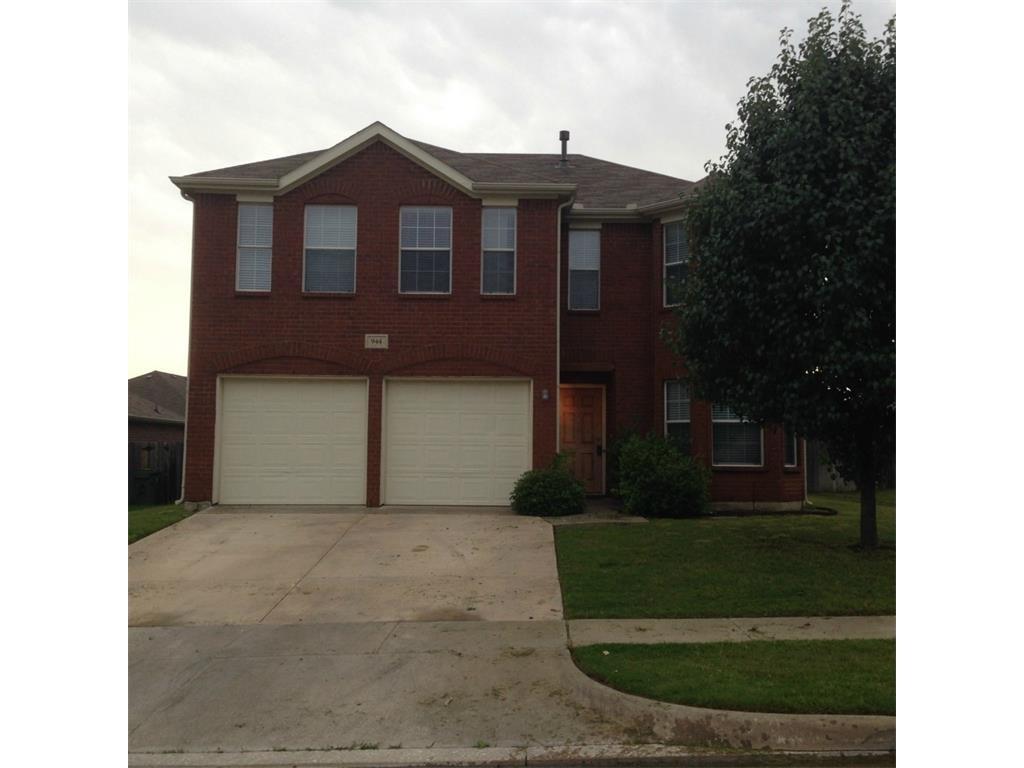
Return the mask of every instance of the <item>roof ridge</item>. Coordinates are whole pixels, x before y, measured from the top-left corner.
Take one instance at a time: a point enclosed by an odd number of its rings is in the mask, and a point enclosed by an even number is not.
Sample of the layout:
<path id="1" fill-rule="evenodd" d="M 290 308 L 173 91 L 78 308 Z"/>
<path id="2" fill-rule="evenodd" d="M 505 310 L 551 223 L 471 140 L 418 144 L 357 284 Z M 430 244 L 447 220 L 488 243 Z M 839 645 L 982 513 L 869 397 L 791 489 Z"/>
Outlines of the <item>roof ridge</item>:
<path id="1" fill-rule="evenodd" d="M 595 160 L 606 164 L 641 172 L 657 176 L 675 181 L 680 181 L 691 184 L 695 183 L 694 181 L 672 176 L 654 171 L 649 170 L 635 166 L 628 165 L 586 155 L 580 155 L 580 157 L 584 157 L 591 160 Z"/>
<path id="2" fill-rule="evenodd" d="M 152 370 L 152 371 L 134 376 L 135 377 L 130 377 L 129 382 L 130 381 L 155 374 L 160 374 L 166 376 L 172 376 L 178 378 L 187 378 L 186 375 L 177 374 L 157 369 Z"/>
<path id="3" fill-rule="evenodd" d="M 567 153 L 567 159 L 582 158 L 601 163 L 657 176 L 674 181 L 680 181 L 692 184 L 697 182 L 638 167 L 579 153 Z M 483 160 L 488 156 L 499 155 L 529 157 L 550 157 L 557 158 L 561 155 L 557 153 L 525 153 L 460 153 Z"/>
<path id="4" fill-rule="evenodd" d="M 488 153 L 469 153 L 434 145 L 415 139 L 408 139 L 426 151 L 436 150 L 440 150 L 464 157 L 474 157 L 478 160 L 501 170 L 510 171 L 514 170 L 503 163 L 487 158 L 480 156 Z M 544 181 L 556 182 L 560 180 L 550 177 L 540 176 Z M 436 159 L 445 162 L 441 157 Z M 500 153 L 489 153 L 492 154 L 502 154 Z"/>

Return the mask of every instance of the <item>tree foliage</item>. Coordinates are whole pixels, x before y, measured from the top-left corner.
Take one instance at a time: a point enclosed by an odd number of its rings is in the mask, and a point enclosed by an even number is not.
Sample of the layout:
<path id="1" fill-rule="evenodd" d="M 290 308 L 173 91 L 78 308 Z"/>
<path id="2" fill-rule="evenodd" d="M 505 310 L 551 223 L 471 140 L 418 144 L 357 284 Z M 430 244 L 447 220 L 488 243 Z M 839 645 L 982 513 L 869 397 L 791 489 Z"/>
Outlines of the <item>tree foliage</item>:
<path id="1" fill-rule="evenodd" d="M 726 155 L 711 164 L 687 217 L 694 261 L 686 281 L 685 299 L 678 310 L 678 331 L 669 337 L 687 363 L 692 385 L 700 397 L 726 404 L 753 421 L 787 423 L 804 436 L 823 439 L 840 468 L 861 481 L 874 478 L 883 459 L 895 449 L 895 19 L 890 20 L 881 38 L 868 40 L 861 20 L 845 2 L 836 18 L 826 9 L 810 20 L 806 39 L 795 47 L 790 30 L 782 30 L 779 58 L 766 76 L 751 78 L 735 122 L 727 126 Z"/>

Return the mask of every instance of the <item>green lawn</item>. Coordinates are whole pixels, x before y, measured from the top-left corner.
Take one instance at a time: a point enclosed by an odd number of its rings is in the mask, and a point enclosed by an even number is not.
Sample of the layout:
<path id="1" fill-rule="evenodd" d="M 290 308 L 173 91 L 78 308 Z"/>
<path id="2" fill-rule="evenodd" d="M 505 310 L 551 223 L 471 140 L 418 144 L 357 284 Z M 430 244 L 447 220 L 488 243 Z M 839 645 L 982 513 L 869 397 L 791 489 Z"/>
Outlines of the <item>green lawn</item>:
<path id="1" fill-rule="evenodd" d="M 132 543 L 187 517 L 192 513 L 185 511 L 183 505 L 170 504 L 157 506 L 128 506 L 128 544 Z"/>
<path id="2" fill-rule="evenodd" d="M 617 689 L 653 699 L 696 706 L 757 712 L 824 714 L 895 714 L 895 640 L 831 640 L 823 641 L 756 641 L 737 643 L 629 645 L 614 644 L 586 646 L 572 650 L 578 666 L 590 676 Z"/>
<path id="3" fill-rule="evenodd" d="M 644 524 L 556 526 L 555 539 L 566 618 L 658 618 L 820 615 L 876 615 L 895 614 L 895 491 L 880 491 L 878 509 L 879 534 L 882 545 L 877 551 L 860 551 L 851 547 L 859 538 L 859 503 L 854 493 L 824 494 L 812 497 L 813 504 L 840 510 L 837 516 L 795 515 L 658 520 Z"/>

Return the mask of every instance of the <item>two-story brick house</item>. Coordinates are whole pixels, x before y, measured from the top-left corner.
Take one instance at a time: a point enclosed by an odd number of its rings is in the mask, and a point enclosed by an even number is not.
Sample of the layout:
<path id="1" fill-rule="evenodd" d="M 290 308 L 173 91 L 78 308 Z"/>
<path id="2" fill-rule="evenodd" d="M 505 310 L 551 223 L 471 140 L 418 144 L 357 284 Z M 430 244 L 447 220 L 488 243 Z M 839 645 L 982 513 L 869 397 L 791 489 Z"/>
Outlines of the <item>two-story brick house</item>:
<path id="1" fill-rule="evenodd" d="M 684 277 L 688 250 L 680 217 L 694 183 L 566 152 L 567 131 L 562 133 L 562 154 L 461 153 L 410 140 L 378 122 L 326 150 L 172 178 L 193 207 L 193 257 L 184 499 L 251 504 L 506 504 L 513 482 L 526 469 L 547 465 L 559 449 L 573 451 L 575 471 L 593 495 L 606 492 L 607 442 L 628 430 L 675 435 L 713 469 L 712 497 L 718 504 L 755 503 L 762 507 L 798 506 L 804 498 L 802 444 L 781 428 L 742 423 L 726 408 L 689 399 L 684 368 L 659 339 L 660 328 L 671 319 L 677 279 Z"/>

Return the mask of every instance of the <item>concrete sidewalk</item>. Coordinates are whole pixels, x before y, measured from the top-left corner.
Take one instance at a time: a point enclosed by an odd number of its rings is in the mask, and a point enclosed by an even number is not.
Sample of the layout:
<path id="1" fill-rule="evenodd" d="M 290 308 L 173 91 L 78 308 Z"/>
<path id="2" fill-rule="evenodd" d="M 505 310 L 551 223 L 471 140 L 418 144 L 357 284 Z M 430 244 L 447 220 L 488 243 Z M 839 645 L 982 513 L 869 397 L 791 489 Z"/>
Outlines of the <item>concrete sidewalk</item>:
<path id="1" fill-rule="evenodd" d="M 378 622 L 331 624 L 135 628 L 130 631 L 130 751 L 135 752 L 171 752 L 349 750 L 470 747 L 476 744 L 503 747 L 623 742 L 626 729 L 575 703 L 570 679 L 578 673 L 569 659 L 563 622 L 460 622 Z"/>
<path id="2" fill-rule="evenodd" d="M 652 643 L 696 643 L 782 640 L 893 639 L 896 635 L 896 616 L 855 616 L 851 617 L 790 617 L 707 619 L 590 619 L 567 621 L 569 644 L 575 646 L 609 643 L 647 644 Z"/>
<path id="3" fill-rule="evenodd" d="M 677 746 L 625 744 L 560 747 L 479 747 L 447 749 L 309 750 L 298 753 L 293 752 L 141 753 L 130 753 L 128 765 L 134 768 L 528 768 L 540 766 L 547 768 L 648 768 L 748 768 L 768 766 L 802 766 L 808 768 L 863 768 L 895 765 L 895 753 L 884 750 L 774 752 L 770 754 L 739 751 L 703 750 Z"/>
<path id="4" fill-rule="evenodd" d="M 572 664 L 562 620 L 516 622 L 365 622 L 340 624 L 144 627 L 129 630 L 129 750 L 135 754 L 290 753 L 292 758 L 313 751 L 352 753 L 381 750 L 463 750 L 472 746 L 503 748 L 537 747 L 556 748 L 653 743 L 755 750 L 888 750 L 894 748 L 894 718 L 878 716 L 782 715 L 723 711 L 666 704 L 619 693 L 587 677 Z"/>

